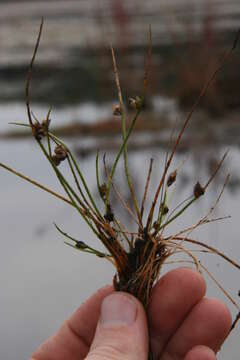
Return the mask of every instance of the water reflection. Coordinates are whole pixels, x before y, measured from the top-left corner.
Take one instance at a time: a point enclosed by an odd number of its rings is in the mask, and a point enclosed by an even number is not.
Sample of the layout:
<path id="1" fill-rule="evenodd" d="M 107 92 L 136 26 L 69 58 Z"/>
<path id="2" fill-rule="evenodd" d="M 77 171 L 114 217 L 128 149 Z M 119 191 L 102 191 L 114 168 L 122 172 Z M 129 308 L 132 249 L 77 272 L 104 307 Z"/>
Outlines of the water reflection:
<path id="1" fill-rule="evenodd" d="M 144 57 L 148 40 L 147 32 L 148 24 L 152 24 L 153 46 L 151 92 L 155 94 L 159 92 L 170 97 L 179 97 L 179 103 L 185 106 L 192 103 L 192 99 L 199 90 L 210 69 L 221 56 L 224 48 L 229 48 L 233 42 L 235 30 L 239 28 L 240 8 L 239 3 L 234 0 L 199 1 L 185 0 L 168 2 L 152 0 L 147 4 L 142 0 L 130 2 L 117 0 L 95 1 L 56 1 L 44 2 L 35 0 L 34 2 L 14 1 L 0 3 L 0 47 L 1 51 L 0 68 L 1 101 L 18 101 L 24 99 L 23 85 L 41 16 L 45 17 L 46 22 L 40 48 L 35 66 L 31 98 L 46 105 L 51 98 L 51 104 L 62 105 L 68 103 L 76 104 L 90 99 L 98 102 L 111 100 L 114 96 L 111 58 L 108 48 L 109 37 L 116 48 L 121 75 L 122 87 L 126 96 L 137 95 L 142 82 Z M 223 74 L 209 92 L 204 106 L 213 112 L 222 111 L 224 107 L 239 106 L 239 85 L 238 76 L 239 58 L 236 54 L 232 65 L 224 70 Z"/>

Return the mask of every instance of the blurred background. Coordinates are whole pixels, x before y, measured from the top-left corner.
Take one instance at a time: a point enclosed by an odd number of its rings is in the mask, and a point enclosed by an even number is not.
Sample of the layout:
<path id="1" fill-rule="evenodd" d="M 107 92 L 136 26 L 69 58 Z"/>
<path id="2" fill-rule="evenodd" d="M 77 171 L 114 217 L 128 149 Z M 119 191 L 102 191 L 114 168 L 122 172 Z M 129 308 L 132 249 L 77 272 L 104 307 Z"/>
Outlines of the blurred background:
<path id="1" fill-rule="evenodd" d="M 148 29 L 151 23 L 153 50 L 149 87 L 144 108 L 129 146 L 129 159 L 135 188 L 140 199 L 143 191 L 149 158 L 155 159 L 151 185 L 152 192 L 156 188 L 162 170 L 172 128 L 179 128 L 206 80 L 216 67 L 226 50 L 231 47 L 240 24 L 240 4 L 238 0 L 168 0 L 130 1 L 120 0 L 16 1 L 0 1 L 0 161 L 60 192 L 60 187 L 37 146 L 27 132 L 13 126 L 8 122 L 26 122 L 25 95 L 25 80 L 42 15 L 45 20 L 41 43 L 34 68 L 31 86 L 31 101 L 33 114 L 40 120 L 46 117 L 48 109 L 52 107 L 51 126 L 74 150 L 93 193 L 97 194 L 95 176 L 95 150 L 106 151 L 109 164 L 119 146 L 120 132 L 119 119 L 112 115 L 112 107 L 117 101 L 109 43 L 113 43 L 116 53 L 124 99 L 140 94 L 143 81 L 145 55 L 149 40 Z M 54 221 L 74 237 L 97 247 L 96 240 L 76 213 L 66 205 L 1 169 L 0 173 L 1 223 L 0 279 L 0 353 L 3 360 L 27 359 L 35 348 L 58 328 L 62 322 L 96 289 L 112 281 L 114 270 L 108 263 L 68 248 L 53 226 Z M 240 43 L 232 58 L 220 72 L 195 113 L 182 141 L 174 163 L 175 167 L 185 161 L 180 171 L 171 206 L 180 202 L 192 193 L 193 185 L 198 181 L 205 183 L 226 149 L 230 150 L 227 160 L 206 195 L 169 229 L 170 233 L 194 223 L 210 209 L 218 195 L 227 173 L 231 172 L 231 178 L 214 215 L 215 217 L 231 215 L 230 219 L 204 226 L 191 236 L 218 248 L 240 262 L 239 231 L 238 227 L 240 204 L 239 136 L 240 132 Z M 202 256 L 202 262 L 238 303 L 239 273 L 214 255 Z M 239 326 L 222 348 L 219 359 L 239 360 L 237 338 Z M 237 311 L 206 274 L 209 296 L 215 296 L 227 302 L 234 317 Z M 118 186 L 125 198 L 129 198 L 124 181 L 123 171 L 120 164 L 116 178 Z M 114 205 L 120 212 L 124 222 L 129 222 L 126 215 L 116 201 Z M 170 269 L 167 264 L 163 271 Z"/>

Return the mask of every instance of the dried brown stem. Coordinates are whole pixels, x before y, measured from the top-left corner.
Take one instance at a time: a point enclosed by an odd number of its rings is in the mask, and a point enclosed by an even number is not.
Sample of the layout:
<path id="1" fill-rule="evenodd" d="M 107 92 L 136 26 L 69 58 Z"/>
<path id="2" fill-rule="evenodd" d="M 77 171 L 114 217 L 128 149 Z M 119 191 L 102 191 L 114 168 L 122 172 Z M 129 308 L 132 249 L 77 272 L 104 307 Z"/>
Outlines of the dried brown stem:
<path id="1" fill-rule="evenodd" d="M 183 246 L 172 242 L 171 244 L 169 241 L 168 246 L 169 247 L 171 247 L 172 245 L 173 249 L 172 254 L 175 254 L 176 249 L 177 249 L 185 253 L 190 257 L 192 258 L 194 264 L 195 264 L 197 271 L 201 272 L 200 271 L 200 263 L 196 256 L 194 256 L 194 255 L 191 251 L 187 249 Z"/>
<path id="2" fill-rule="evenodd" d="M 153 159 L 151 157 L 150 161 L 147 177 L 145 186 L 143 199 L 142 202 L 140 214 L 141 214 L 141 220 L 143 217 L 144 210 L 147 194 L 148 190 L 151 176 L 152 170 Z"/>
<path id="3" fill-rule="evenodd" d="M 232 333 L 232 331 L 236 326 L 237 323 L 240 319 L 240 310 L 235 319 L 236 320 L 234 320 L 230 330 L 229 333 L 229 335 L 231 331 Z"/>
<path id="4" fill-rule="evenodd" d="M 203 262 L 200 262 L 199 261 L 200 265 L 203 269 L 214 282 L 217 286 L 231 302 L 238 310 L 240 309 L 238 305 L 234 300 L 232 297 L 224 288 L 216 279 L 208 270 L 202 263 Z"/>
<path id="5" fill-rule="evenodd" d="M 235 267 L 239 269 L 240 269 L 240 265 L 230 258 L 223 253 L 221 252 L 217 249 L 213 247 L 199 241 L 194 239 L 186 238 L 188 237 L 177 236 L 173 236 L 172 239 L 175 240 L 192 243 L 193 244 L 198 245 L 202 247 L 206 248 L 214 253 L 218 255 L 224 259 Z"/>
<path id="6" fill-rule="evenodd" d="M 200 93 L 192 107 L 187 117 L 186 118 L 182 127 L 175 142 L 169 158 L 165 167 L 164 170 L 163 174 L 156 192 L 155 195 L 149 215 L 147 223 L 147 227 L 149 227 L 149 225 L 152 220 L 154 210 L 160 191 L 165 179 L 168 170 L 172 161 L 174 155 L 177 149 L 178 145 L 187 126 L 192 116 L 199 104 L 202 98 L 206 93 L 209 87 L 215 79 L 218 73 L 224 66 L 230 57 L 231 57 L 232 53 L 236 47 L 240 37 L 240 32 L 238 32 L 236 37 L 234 41 L 233 47 L 225 53 L 225 54 L 220 62 L 219 66 L 218 66 L 209 78 L 203 87 Z"/>
<path id="7" fill-rule="evenodd" d="M 143 92 L 142 97 L 144 98 L 148 84 L 150 68 L 151 68 L 152 49 L 152 35 L 151 26 L 149 26 L 149 44 L 148 51 L 146 57 L 144 69 L 144 75 L 143 88 Z"/>
<path id="8" fill-rule="evenodd" d="M 225 159 L 228 154 L 228 151 L 226 151 L 223 156 L 219 163 L 217 164 L 216 168 L 208 181 L 203 188 L 204 190 L 204 192 L 213 180 L 217 174 L 223 163 Z"/>
<path id="9" fill-rule="evenodd" d="M 37 39 L 31 61 L 29 67 L 28 74 L 27 74 L 25 91 L 26 101 L 27 112 L 30 125 L 33 131 L 34 125 L 32 119 L 31 111 L 30 106 L 30 98 L 29 93 L 30 85 L 32 74 L 32 70 L 33 66 L 36 56 L 37 52 L 40 42 L 43 26 L 44 21 L 42 17 Z"/>

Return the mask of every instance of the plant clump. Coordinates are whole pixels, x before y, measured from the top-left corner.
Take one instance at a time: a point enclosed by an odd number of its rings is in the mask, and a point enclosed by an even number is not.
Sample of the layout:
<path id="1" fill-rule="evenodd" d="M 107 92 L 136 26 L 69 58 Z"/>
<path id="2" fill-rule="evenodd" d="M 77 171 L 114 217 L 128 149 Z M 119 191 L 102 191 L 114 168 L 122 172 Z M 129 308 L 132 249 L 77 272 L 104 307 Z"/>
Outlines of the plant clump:
<path id="1" fill-rule="evenodd" d="M 102 205 L 97 204 L 89 188 L 86 180 L 72 152 L 64 142 L 50 131 L 50 109 L 45 119 L 41 122 L 33 118 L 30 106 L 30 97 L 29 92 L 33 66 L 39 45 L 43 26 L 42 21 L 26 81 L 26 103 L 28 118 L 28 123 L 16 125 L 29 127 L 35 140 L 46 158 L 65 192 L 65 197 L 3 164 L 0 166 L 65 202 L 75 209 L 88 225 L 90 229 L 104 246 L 106 250 L 102 251 L 92 247 L 80 240 L 74 238 L 65 232 L 56 224 L 56 228 L 65 238 L 67 244 L 77 250 L 95 255 L 111 262 L 116 267 L 116 274 L 113 280 L 115 290 L 127 291 L 137 297 L 146 309 L 150 299 L 152 289 L 160 274 L 164 262 L 177 252 L 185 253 L 199 271 L 206 270 L 193 251 L 187 248 L 187 244 L 193 244 L 204 251 L 218 255 L 235 267 L 240 269 L 240 265 L 218 250 L 202 242 L 190 238 L 191 232 L 200 226 L 222 218 L 215 219 L 211 218 L 213 210 L 219 201 L 228 180 L 228 176 L 214 205 L 207 214 L 196 223 L 174 234 L 166 236 L 165 231 L 173 221 L 183 214 L 189 207 L 203 196 L 220 168 L 227 154 L 224 154 L 211 176 L 203 186 L 198 182 L 193 186 L 189 197 L 173 209 L 169 208 L 168 200 L 169 190 L 177 180 L 178 174 L 178 169 L 171 169 L 173 159 L 184 132 L 197 106 L 214 79 L 236 47 L 239 33 L 232 48 L 225 55 L 217 68 L 208 80 L 185 120 L 174 142 L 171 150 L 166 155 L 165 162 L 159 182 L 149 209 L 147 209 L 146 201 L 149 196 L 149 187 L 154 159 L 150 160 L 142 199 L 140 203 L 137 199 L 132 181 L 128 163 L 127 144 L 143 106 L 147 88 L 151 57 L 151 28 L 149 32 L 150 36 L 149 47 L 146 57 L 143 84 L 143 88 L 141 94 L 129 100 L 130 104 L 135 110 L 134 117 L 127 128 L 125 118 L 125 108 L 121 90 L 119 76 L 113 47 L 111 46 L 114 73 L 119 102 L 113 109 L 113 115 L 121 117 L 122 131 L 122 143 L 111 167 L 107 167 L 105 155 L 102 159 L 107 180 L 103 181 L 99 174 L 99 154 L 96 155 L 96 182 Z M 123 157 L 126 180 L 131 196 L 132 207 L 129 206 L 118 191 L 114 182 L 114 176 L 121 156 Z M 111 204 L 110 197 L 111 190 L 115 192 L 119 200 L 135 223 L 136 232 L 128 231 L 119 219 Z M 224 289 L 224 292 L 237 308 L 238 314 L 232 326 L 233 329 L 239 319 L 239 307 L 229 294 Z M 63 175 L 60 164 L 64 161 L 68 166 L 68 176 Z M 148 358 L 152 359 L 151 349 Z"/>

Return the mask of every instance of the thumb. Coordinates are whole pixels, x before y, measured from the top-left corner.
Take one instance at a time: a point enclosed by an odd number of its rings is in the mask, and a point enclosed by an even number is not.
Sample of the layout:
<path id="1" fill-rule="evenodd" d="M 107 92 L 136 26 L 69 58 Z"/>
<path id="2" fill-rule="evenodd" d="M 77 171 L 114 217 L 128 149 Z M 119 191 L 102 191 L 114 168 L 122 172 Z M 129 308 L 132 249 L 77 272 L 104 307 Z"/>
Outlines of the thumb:
<path id="1" fill-rule="evenodd" d="M 148 337 L 146 316 L 143 308 L 139 301 L 131 295 L 121 292 L 116 292 L 104 298 L 101 307 L 100 318 L 97 327 L 94 339 L 87 357 L 85 360 L 120 360 L 146 360 L 148 352 Z"/>

